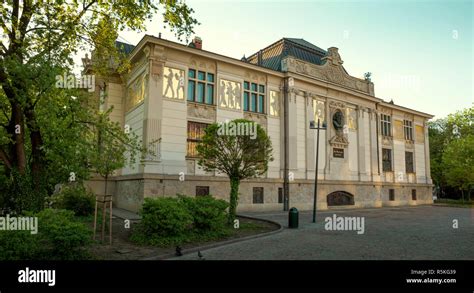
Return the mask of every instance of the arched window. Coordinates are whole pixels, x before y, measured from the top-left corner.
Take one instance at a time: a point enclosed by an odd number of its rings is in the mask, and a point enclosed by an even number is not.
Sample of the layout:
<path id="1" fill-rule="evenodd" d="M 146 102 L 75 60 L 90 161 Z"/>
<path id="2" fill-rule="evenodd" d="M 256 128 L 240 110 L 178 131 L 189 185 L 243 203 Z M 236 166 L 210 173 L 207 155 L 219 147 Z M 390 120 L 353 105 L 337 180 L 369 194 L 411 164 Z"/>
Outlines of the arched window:
<path id="1" fill-rule="evenodd" d="M 351 194 L 347 192 L 343 191 L 336 191 L 327 195 L 327 205 L 330 206 L 350 205 L 354 205 L 354 196 Z"/>

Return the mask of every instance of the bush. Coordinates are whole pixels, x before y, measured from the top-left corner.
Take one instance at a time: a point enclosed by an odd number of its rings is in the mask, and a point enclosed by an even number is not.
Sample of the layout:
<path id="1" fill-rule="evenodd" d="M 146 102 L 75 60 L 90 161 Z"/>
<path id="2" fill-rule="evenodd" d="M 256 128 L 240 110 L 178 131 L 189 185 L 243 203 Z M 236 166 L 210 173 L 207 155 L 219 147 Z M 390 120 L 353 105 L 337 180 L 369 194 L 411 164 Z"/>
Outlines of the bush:
<path id="1" fill-rule="evenodd" d="M 195 229 L 205 231 L 218 231 L 224 229 L 226 225 L 227 221 L 227 216 L 226 209 L 230 206 L 226 201 L 214 199 L 211 195 L 206 196 L 194 197 L 188 197 L 180 194 L 180 199 L 184 204 L 192 216 L 193 218 L 193 225 Z"/>
<path id="2" fill-rule="evenodd" d="M 86 258 L 87 255 L 83 248 L 88 244 L 91 243 L 92 231 L 85 225 L 76 221 L 74 217 L 74 212 L 66 210 L 46 209 L 37 214 L 39 222 L 39 229 L 42 240 L 49 253 L 47 253 L 49 259 L 64 259 L 69 260 Z"/>
<path id="3" fill-rule="evenodd" d="M 92 231 L 84 224 L 77 222 L 72 211 L 61 210 L 46 209 L 38 213 L 27 213 L 23 216 L 34 217 L 38 217 L 38 234 L 33 234 L 29 231 L 0 231 L 0 260 L 73 260 L 89 258 L 89 254 L 84 250 L 85 246 L 91 242 Z"/>
<path id="4" fill-rule="evenodd" d="M 144 230 L 147 235 L 158 235 L 164 237 L 170 237 L 183 235 L 192 226 L 192 216 L 183 204 L 177 198 L 155 198 L 157 199 L 146 198 L 141 211 L 142 219 L 141 224 Z"/>
<path id="5" fill-rule="evenodd" d="M 187 197 L 179 194 L 177 198 L 158 198 L 154 199 L 146 198 L 141 211 L 142 218 L 141 223 L 133 230 L 131 239 L 136 242 L 143 244 L 147 244 L 163 246 L 193 241 L 205 241 L 227 236 L 231 233 L 226 225 L 228 203 L 222 200 L 216 200 L 210 196 L 198 197 Z"/>
<path id="6" fill-rule="evenodd" d="M 54 195 L 50 197 L 50 206 L 57 209 L 64 209 L 73 211 L 76 216 L 86 216 L 91 214 L 94 212 L 95 204 L 95 195 L 91 192 L 87 191 L 85 187 L 81 185 L 71 185 L 69 186 L 65 186 L 59 193 Z"/>
<path id="7" fill-rule="evenodd" d="M 38 234 L 33 234 L 29 231 L 5 231 L 1 230 L 0 233 L 0 260 L 34 260 L 38 258 L 41 254 L 41 248 L 38 237 Z"/>

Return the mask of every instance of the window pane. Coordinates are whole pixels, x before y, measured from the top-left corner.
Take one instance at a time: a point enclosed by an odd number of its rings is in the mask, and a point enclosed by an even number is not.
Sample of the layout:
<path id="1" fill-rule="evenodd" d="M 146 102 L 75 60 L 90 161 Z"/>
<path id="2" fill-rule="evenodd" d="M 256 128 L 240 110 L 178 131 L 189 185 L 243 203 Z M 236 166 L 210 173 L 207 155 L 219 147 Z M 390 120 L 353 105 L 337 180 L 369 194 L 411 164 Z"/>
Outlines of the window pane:
<path id="1" fill-rule="evenodd" d="M 256 83 L 252 83 L 252 91 L 253 91 L 257 92 L 257 84 Z"/>
<path id="2" fill-rule="evenodd" d="M 214 74 L 208 73 L 207 76 L 207 81 L 210 82 L 214 82 Z"/>
<path id="3" fill-rule="evenodd" d="M 209 186 L 196 186 L 196 196 L 205 196 L 209 195 Z"/>
<path id="4" fill-rule="evenodd" d="M 250 111 L 254 111 L 255 113 L 256 109 L 257 99 L 257 94 L 252 93 L 251 96 Z"/>
<path id="5" fill-rule="evenodd" d="M 195 81 L 193 81 L 189 80 L 188 85 L 188 98 L 187 96 L 188 101 L 194 101 L 195 95 Z"/>
<path id="6" fill-rule="evenodd" d="M 213 92 L 214 86 L 211 84 L 207 84 L 206 97 L 206 103 L 209 104 L 213 104 L 213 96 L 214 90 Z"/>
<path id="7" fill-rule="evenodd" d="M 259 85 L 259 91 L 260 93 L 264 93 L 265 91 L 265 86 L 263 85 Z"/>
<path id="8" fill-rule="evenodd" d="M 198 74 L 198 79 L 201 80 L 205 80 L 205 72 L 199 71 Z"/>
<path id="9" fill-rule="evenodd" d="M 249 110 L 249 92 L 244 92 L 244 110 L 247 111 Z"/>
<path id="10" fill-rule="evenodd" d="M 258 104 L 258 112 L 263 113 L 264 111 L 264 97 L 263 95 L 259 95 Z"/>
<path id="11" fill-rule="evenodd" d="M 189 74 L 188 72 L 189 78 L 195 78 L 196 76 L 196 71 L 192 69 L 189 69 Z"/>
<path id="12" fill-rule="evenodd" d="M 198 84 L 196 100 L 197 102 L 202 103 L 204 102 L 204 94 L 205 84 L 200 82 Z"/>
<path id="13" fill-rule="evenodd" d="M 246 82 L 245 80 L 244 84 L 244 88 L 245 90 L 249 90 L 249 82 Z"/>

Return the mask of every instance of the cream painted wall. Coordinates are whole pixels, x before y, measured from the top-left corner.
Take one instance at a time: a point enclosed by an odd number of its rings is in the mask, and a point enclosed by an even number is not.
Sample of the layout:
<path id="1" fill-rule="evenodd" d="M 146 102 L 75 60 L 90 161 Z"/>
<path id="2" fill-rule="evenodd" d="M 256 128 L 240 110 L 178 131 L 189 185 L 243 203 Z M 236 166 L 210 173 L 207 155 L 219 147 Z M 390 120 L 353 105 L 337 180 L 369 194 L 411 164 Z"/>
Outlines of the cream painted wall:
<path id="1" fill-rule="evenodd" d="M 143 139 L 143 127 L 144 107 L 144 103 L 142 103 L 125 115 L 125 125 L 128 125 L 130 128 L 130 132 L 131 132 L 138 136 L 138 139 L 141 140 Z M 137 154 L 136 161 L 132 166 L 125 166 L 123 169 L 123 175 L 138 173 L 139 171 L 140 158 L 140 154 Z"/>
<path id="2" fill-rule="evenodd" d="M 271 162 L 269 162 L 268 173 L 268 178 L 280 178 L 280 155 L 282 155 L 280 151 L 280 136 L 281 122 L 280 118 L 268 117 L 268 126 L 267 128 L 268 134 L 272 143 L 273 152 L 273 156 L 274 160 Z"/>
<path id="3" fill-rule="evenodd" d="M 306 107 L 305 98 L 301 96 L 297 95 L 296 98 L 296 148 L 297 170 L 295 173 L 295 179 L 298 178 L 305 179 L 306 175 L 306 161 L 305 157 L 306 149 L 306 128 L 309 128 L 309 124 L 306 124 Z"/>
<path id="4" fill-rule="evenodd" d="M 393 145 L 393 162 L 395 182 L 406 182 L 407 180 L 405 161 L 405 142 L 403 141 L 398 140 L 394 140 Z"/>
<path id="5" fill-rule="evenodd" d="M 425 153 L 424 145 L 422 144 L 415 143 L 415 170 L 417 179 L 417 183 L 426 183 L 426 177 L 425 158 Z"/>
<path id="6" fill-rule="evenodd" d="M 124 94 L 122 85 L 118 83 L 109 82 L 107 89 L 107 96 L 106 101 L 108 109 L 113 106 L 113 110 L 110 116 L 111 120 L 118 123 L 123 126 L 124 113 L 123 98 L 123 94 Z"/>
<path id="7" fill-rule="evenodd" d="M 187 168 L 185 158 L 187 150 L 186 148 L 187 134 L 187 120 L 182 118 L 187 116 L 187 110 L 186 103 L 179 101 L 177 102 L 163 99 L 162 120 L 162 127 L 161 131 L 162 135 L 161 150 L 161 164 L 156 171 L 163 172 L 166 174 L 178 174 L 182 172 L 186 173 Z"/>

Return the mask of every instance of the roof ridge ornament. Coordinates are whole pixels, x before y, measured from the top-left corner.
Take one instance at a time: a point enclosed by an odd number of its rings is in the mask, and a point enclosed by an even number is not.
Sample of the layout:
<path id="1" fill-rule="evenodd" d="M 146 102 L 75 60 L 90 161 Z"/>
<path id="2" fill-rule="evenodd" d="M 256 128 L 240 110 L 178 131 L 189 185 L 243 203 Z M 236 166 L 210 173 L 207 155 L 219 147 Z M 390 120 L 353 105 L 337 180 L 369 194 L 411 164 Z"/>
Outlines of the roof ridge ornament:
<path id="1" fill-rule="evenodd" d="M 327 55 L 321 59 L 323 60 L 327 60 L 331 62 L 332 62 L 332 64 L 336 66 L 344 64 L 338 52 L 338 48 L 336 47 L 331 47 L 327 49 Z"/>

